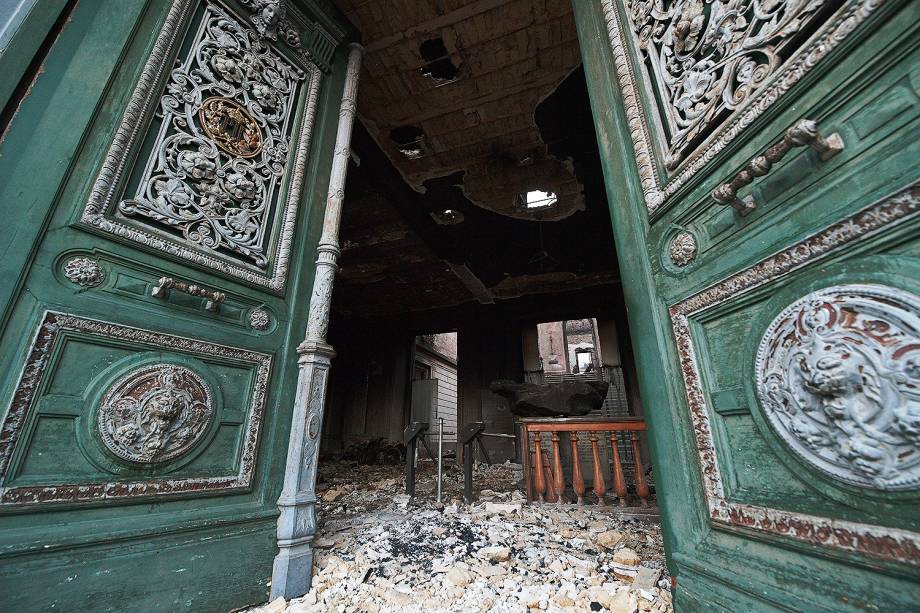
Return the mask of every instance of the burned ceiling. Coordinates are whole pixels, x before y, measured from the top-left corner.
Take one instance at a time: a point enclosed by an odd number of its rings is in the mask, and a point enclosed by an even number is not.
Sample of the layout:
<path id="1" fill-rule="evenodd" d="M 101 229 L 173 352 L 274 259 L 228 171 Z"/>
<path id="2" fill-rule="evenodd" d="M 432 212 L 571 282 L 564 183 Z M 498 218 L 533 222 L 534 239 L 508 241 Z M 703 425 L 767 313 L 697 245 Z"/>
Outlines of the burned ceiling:
<path id="1" fill-rule="evenodd" d="M 361 33 L 368 51 L 358 95 L 359 120 L 355 127 L 342 222 L 343 253 L 334 306 L 340 312 L 371 317 L 473 304 L 486 305 L 519 297 L 566 292 L 617 283 L 617 270 L 600 162 L 570 4 L 566 1 L 467 0 L 336 0 Z"/>
<path id="2" fill-rule="evenodd" d="M 357 109 L 369 132 L 412 187 L 423 192 L 429 180 L 453 176 L 471 203 L 514 218 L 553 220 L 565 218 L 584 208 L 583 190 L 569 160 L 557 158 L 548 148 L 534 117 L 534 109 L 581 63 L 571 4 L 568 0 L 430 0 L 338 0 L 337 4 L 362 33 L 367 49 Z M 535 206 L 533 192 L 555 195 L 551 206 Z"/>

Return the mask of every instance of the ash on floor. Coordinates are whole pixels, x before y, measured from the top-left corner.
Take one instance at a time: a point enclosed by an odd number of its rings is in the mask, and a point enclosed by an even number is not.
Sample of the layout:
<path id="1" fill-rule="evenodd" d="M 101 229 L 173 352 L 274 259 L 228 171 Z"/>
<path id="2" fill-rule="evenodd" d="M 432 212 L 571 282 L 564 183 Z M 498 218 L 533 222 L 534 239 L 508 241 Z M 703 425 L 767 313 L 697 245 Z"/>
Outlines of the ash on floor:
<path id="1" fill-rule="evenodd" d="M 343 462 L 322 464 L 318 492 L 324 501 L 319 508 L 313 588 L 306 596 L 286 602 L 281 598 L 255 610 L 261 613 L 341 611 L 347 612 L 552 611 L 664 612 L 673 610 L 659 527 L 653 516 L 624 515 L 615 508 L 553 504 L 527 505 L 519 488 L 522 477 L 520 464 L 477 466 L 474 482 L 479 489 L 477 502 L 468 506 L 461 504 L 462 474 L 457 466 L 448 466 L 443 482 L 443 506 L 434 501 L 436 475 L 433 465 L 421 462 L 415 502 L 405 496 L 401 466 L 361 466 Z"/>

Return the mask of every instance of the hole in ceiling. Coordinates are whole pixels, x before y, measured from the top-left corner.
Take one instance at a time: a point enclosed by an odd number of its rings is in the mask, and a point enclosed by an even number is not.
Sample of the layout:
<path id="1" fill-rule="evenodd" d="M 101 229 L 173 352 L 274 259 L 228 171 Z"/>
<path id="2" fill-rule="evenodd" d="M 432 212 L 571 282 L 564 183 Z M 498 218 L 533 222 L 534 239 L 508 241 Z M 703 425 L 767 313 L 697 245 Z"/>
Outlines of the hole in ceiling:
<path id="1" fill-rule="evenodd" d="M 419 159 L 425 152 L 425 147 L 424 143 L 425 135 L 424 131 L 420 127 L 410 125 L 394 128 L 390 133 L 390 138 L 396 144 L 399 151 L 408 159 Z"/>
<path id="2" fill-rule="evenodd" d="M 553 192 L 538 190 L 532 190 L 520 195 L 521 206 L 525 209 L 531 211 L 545 209 L 554 205 L 558 200 L 557 195 Z"/>
<path id="3" fill-rule="evenodd" d="M 454 209 L 448 209 L 450 208 L 439 211 L 431 212 L 430 214 L 434 221 L 440 225 L 454 225 L 464 222 L 465 217 L 461 211 Z"/>
<path id="4" fill-rule="evenodd" d="M 424 77 L 431 79 L 439 84 L 443 84 L 454 81 L 459 77 L 460 67 L 454 64 L 442 38 L 438 37 L 423 42 L 419 47 L 419 53 L 426 63 L 419 70 Z"/>

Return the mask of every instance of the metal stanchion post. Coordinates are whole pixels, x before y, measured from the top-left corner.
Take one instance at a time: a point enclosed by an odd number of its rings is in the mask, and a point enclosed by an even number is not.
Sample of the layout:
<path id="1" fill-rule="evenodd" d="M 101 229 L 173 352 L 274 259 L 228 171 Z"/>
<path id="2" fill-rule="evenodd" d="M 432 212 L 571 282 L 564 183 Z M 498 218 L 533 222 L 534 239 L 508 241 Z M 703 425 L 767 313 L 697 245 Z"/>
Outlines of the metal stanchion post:
<path id="1" fill-rule="evenodd" d="M 473 503 L 472 484 L 472 476 L 474 461 L 474 444 L 479 438 L 485 427 L 485 422 L 473 422 L 464 426 L 458 437 L 458 443 L 462 444 L 464 469 L 464 501 L 468 504 Z"/>
<path id="2" fill-rule="evenodd" d="M 405 429 L 403 435 L 403 440 L 407 447 L 406 460 L 406 492 L 410 497 L 414 497 L 415 491 L 416 462 L 417 454 L 417 447 L 419 440 L 428 448 L 424 440 L 424 436 L 428 428 L 428 424 L 423 422 L 412 422 Z"/>
<path id="3" fill-rule="evenodd" d="M 416 468 L 415 464 L 416 448 L 417 443 L 415 438 L 412 438 L 408 443 L 408 447 L 406 457 L 405 489 L 410 498 L 414 497 L 415 491 L 415 476 Z"/>
<path id="4" fill-rule="evenodd" d="M 442 475 L 443 453 L 443 431 L 444 419 L 439 416 L 438 443 L 438 466 L 437 489 L 437 503 L 440 504 L 442 497 Z"/>

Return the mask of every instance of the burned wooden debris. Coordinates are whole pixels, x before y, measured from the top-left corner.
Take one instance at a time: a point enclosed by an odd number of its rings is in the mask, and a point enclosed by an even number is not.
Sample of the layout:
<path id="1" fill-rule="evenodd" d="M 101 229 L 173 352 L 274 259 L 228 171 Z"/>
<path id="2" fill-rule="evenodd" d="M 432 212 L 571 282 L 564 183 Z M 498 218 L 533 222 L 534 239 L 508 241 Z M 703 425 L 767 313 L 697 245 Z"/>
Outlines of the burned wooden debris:
<path id="1" fill-rule="evenodd" d="M 499 380 L 491 383 L 490 390 L 510 400 L 510 412 L 520 417 L 540 417 L 583 416 L 601 407 L 608 391 L 609 382 L 601 380 L 564 381 L 550 384 L 526 383 L 519 383 L 512 381 Z"/>

